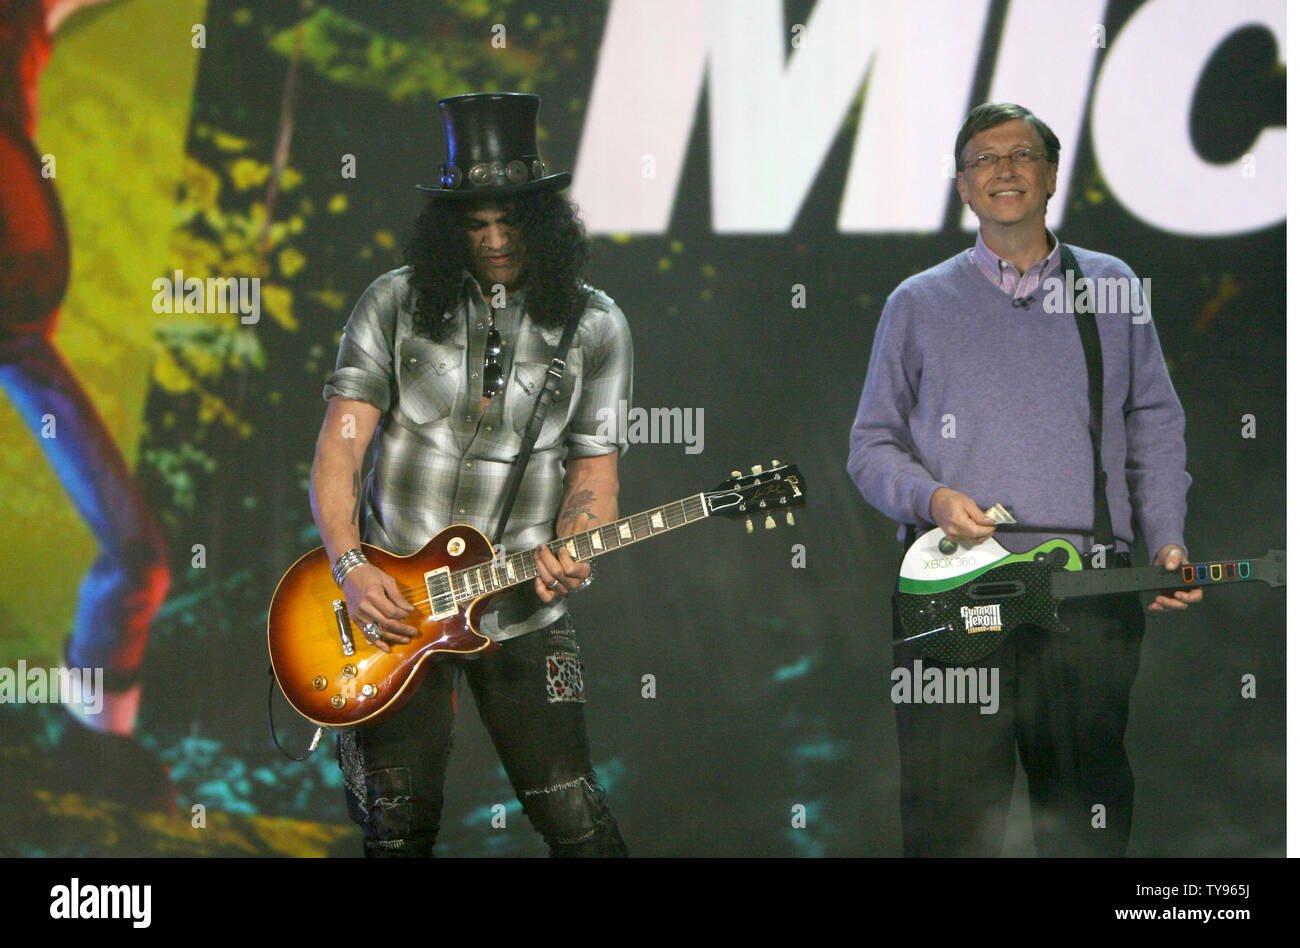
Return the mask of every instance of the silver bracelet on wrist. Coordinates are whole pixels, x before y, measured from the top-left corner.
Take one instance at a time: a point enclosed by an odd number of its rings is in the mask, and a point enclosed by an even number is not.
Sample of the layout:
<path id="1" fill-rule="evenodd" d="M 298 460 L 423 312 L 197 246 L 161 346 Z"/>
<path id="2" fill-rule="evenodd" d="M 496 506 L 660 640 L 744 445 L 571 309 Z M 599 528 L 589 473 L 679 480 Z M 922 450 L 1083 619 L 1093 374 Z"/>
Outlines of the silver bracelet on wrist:
<path id="1" fill-rule="evenodd" d="M 369 562 L 360 548 L 352 548 L 339 555 L 332 567 L 332 575 L 337 585 L 342 587 L 344 579 L 349 572 L 359 566 Z"/>

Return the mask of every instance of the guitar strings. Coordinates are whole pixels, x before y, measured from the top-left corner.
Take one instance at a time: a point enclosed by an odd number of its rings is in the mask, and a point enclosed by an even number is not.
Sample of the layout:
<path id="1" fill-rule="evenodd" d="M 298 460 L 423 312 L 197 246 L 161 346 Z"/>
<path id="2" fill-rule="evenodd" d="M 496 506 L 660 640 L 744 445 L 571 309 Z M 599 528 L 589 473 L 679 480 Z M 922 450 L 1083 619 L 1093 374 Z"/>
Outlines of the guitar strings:
<path id="1" fill-rule="evenodd" d="M 575 562 L 588 562 L 599 554 L 693 522 L 686 505 L 702 495 L 697 495 L 655 509 L 631 515 L 582 533 L 548 542 L 546 546 L 556 555 L 572 541 L 585 537 L 592 550 L 591 556 L 575 558 Z M 496 570 L 503 568 L 491 566 L 498 560 L 490 560 L 451 572 L 449 579 L 449 590 L 458 607 L 461 603 L 537 577 L 536 571 L 515 583 L 497 586 L 495 590 L 476 592 L 470 574 L 490 566 L 489 575 L 493 575 L 493 586 L 497 585 Z M 430 608 L 434 599 L 431 595 L 421 596 L 427 591 L 427 586 L 399 586 L 398 593 L 414 606 Z M 536 565 L 530 550 L 507 555 L 505 562 L 519 557 L 525 571 Z M 596 548 L 589 538 L 596 533 L 601 533 L 603 549 Z M 664 514 L 664 526 L 656 529 L 652 519 L 654 514 Z M 630 538 L 624 539 L 617 528 L 625 523 L 632 533 Z M 613 544 L 603 532 L 613 527 Z M 457 584 L 465 588 L 466 594 L 463 598 L 457 589 Z M 699 516 L 693 519 L 701 519 L 707 515 L 701 507 Z M 644 535 L 638 535 L 638 526 L 645 530 Z M 480 575 L 480 585 L 485 586 Z M 679 516 L 681 522 L 674 522 Z"/>

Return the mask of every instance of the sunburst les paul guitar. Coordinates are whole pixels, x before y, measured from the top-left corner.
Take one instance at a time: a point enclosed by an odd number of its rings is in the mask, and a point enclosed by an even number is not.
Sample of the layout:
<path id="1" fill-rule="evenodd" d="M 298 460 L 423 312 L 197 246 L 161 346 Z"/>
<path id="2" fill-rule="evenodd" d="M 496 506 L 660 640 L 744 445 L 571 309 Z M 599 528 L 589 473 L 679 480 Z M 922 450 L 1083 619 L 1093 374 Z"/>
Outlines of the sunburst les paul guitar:
<path id="1" fill-rule="evenodd" d="M 1285 551 L 1271 551 L 1260 559 L 1218 560 L 1183 564 L 1179 570 L 1169 572 L 1160 566 L 1084 570 L 1079 552 L 1065 539 L 1052 539 L 1023 554 L 1011 554 L 991 538 L 977 544 L 956 543 L 936 528 L 921 536 L 908 550 L 900 568 L 897 601 L 904 639 L 922 654 L 949 664 L 968 664 L 991 654 L 1016 628 L 1032 624 L 1053 633 L 1066 630 L 1057 613 L 1063 599 L 1256 581 L 1275 587 L 1285 585 Z"/>
<path id="2" fill-rule="evenodd" d="M 376 723 L 393 712 L 414 692 L 435 654 L 471 654 L 492 646 L 477 630 L 482 612 L 493 596 L 537 577 L 532 551 L 496 556 L 487 537 L 470 525 L 454 525 L 443 529 L 418 552 L 402 557 L 370 545 L 361 545 L 369 561 L 391 575 L 416 609 L 402 621 L 419 629 L 421 635 L 384 653 L 354 631 L 341 591 L 334 583 L 327 554 L 322 546 L 300 558 L 278 583 L 268 614 L 268 642 L 274 674 L 288 701 L 299 713 L 319 725 L 340 729 Z M 714 515 L 735 518 L 762 517 L 770 528 L 781 513 L 792 523 L 791 509 L 805 505 L 804 482 L 796 467 L 775 462 L 768 470 L 756 465 L 748 476 L 736 472 L 718 487 L 548 544 L 554 554 L 566 549 L 574 560 L 583 561 Z"/>

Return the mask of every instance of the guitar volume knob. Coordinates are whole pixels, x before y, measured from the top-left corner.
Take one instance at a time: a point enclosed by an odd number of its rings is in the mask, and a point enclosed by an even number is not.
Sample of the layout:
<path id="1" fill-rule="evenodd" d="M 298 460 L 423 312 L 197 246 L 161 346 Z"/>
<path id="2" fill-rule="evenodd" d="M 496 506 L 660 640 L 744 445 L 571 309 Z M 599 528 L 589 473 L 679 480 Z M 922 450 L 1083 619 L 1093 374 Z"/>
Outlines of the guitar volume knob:
<path id="1" fill-rule="evenodd" d="M 330 700 L 330 705 L 335 709 L 339 709 L 343 708 L 346 702 L 346 698 L 340 694 L 333 695 Z"/>
<path id="2" fill-rule="evenodd" d="M 322 675 L 317 675 L 312 680 L 312 685 L 315 690 L 324 690 L 327 684 L 327 679 Z"/>

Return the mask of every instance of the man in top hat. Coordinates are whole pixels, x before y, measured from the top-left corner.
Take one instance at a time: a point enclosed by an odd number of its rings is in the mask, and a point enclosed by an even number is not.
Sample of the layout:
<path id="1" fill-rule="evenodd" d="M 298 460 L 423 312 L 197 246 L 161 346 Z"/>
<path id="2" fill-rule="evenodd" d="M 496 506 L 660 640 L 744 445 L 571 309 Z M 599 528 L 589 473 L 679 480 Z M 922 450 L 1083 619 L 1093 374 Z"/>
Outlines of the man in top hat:
<path id="1" fill-rule="evenodd" d="M 612 440 L 599 421 L 631 394 L 632 346 L 626 318 L 610 298 L 582 282 L 589 248 L 572 206 L 560 193 L 572 176 L 549 173 L 537 150 L 537 96 L 473 93 L 440 101 L 450 154 L 415 224 L 405 267 L 380 276 L 361 296 L 343 333 L 335 370 L 324 388 L 327 407 L 312 468 L 312 509 L 354 624 L 380 650 L 411 641 L 417 630 L 403 621 L 412 608 L 392 577 L 365 560 L 361 540 L 406 556 L 451 524 L 467 523 L 492 535 L 537 397 L 565 324 L 578 318 L 564 374 L 544 420 L 500 544 L 509 552 L 534 548 L 538 578 L 492 600 L 479 627 L 498 646 L 468 658 L 439 657 L 405 707 L 379 724 L 341 735 L 339 751 L 351 816 L 363 827 L 367 856 L 430 856 L 439 826 L 458 676 L 464 676 L 524 811 L 556 856 L 624 856 L 627 852 L 591 766 L 583 709 L 583 668 L 566 597 L 592 583 L 591 566 L 543 547 L 542 543 L 617 520 L 617 460 L 628 444 Z M 373 466 L 363 480 L 363 459 L 374 438 Z"/>
<path id="2" fill-rule="evenodd" d="M 1125 566 L 1140 531 L 1155 561 L 1172 571 L 1188 557 L 1182 536 L 1188 485 L 1183 412 L 1171 383 L 1148 307 L 1076 318 L 1047 303 L 1076 275 L 1136 282 L 1128 265 L 1108 254 L 1062 245 L 1046 227 L 1046 206 L 1055 190 L 1060 142 L 1047 124 L 1020 105 L 990 103 L 973 108 L 955 139 L 957 189 L 980 221 L 975 246 L 905 281 L 890 295 L 881 314 L 851 441 L 848 470 L 867 501 L 903 526 L 940 527 L 949 539 L 971 546 L 993 536 L 997 523 L 984 512 L 1004 502 L 1019 524 L 997 530 L 999 543 L 1016 554 L 1058 535 L 1075 543 L 1088 567 Z M 1124 747 L 1130 689 L 1137 673 L 1145 617 L 1136 594 L 1067 600 L 1059 613 L 1068 630 L 1050 635 L 1025 627 L 978 664 L 999 670 L 1000 708 L 993 714 L 975 703 L 897 704 L 905 855 L 999 856 L 1019 751 L 1026 773 L 1039 855 L 1124 855 L 1128 842 L 1133 804 L 1133 776 Z M 1157 596 L 1151 610 L 1182 610 L 1201 599 L 1201 589 L 1182 589 Z M 908 669 L 922 656 L 905 642 L 895 650 L 896 665 Z M 1085 353 L 1091 348 L 1099 357 L 1095 374 Z M 902 639 L 897 614 L 893 638 Z"/>

